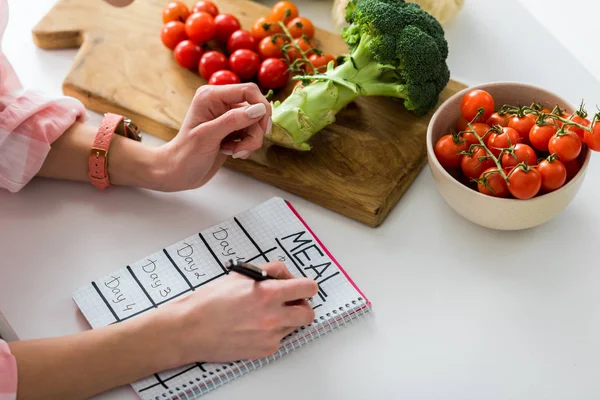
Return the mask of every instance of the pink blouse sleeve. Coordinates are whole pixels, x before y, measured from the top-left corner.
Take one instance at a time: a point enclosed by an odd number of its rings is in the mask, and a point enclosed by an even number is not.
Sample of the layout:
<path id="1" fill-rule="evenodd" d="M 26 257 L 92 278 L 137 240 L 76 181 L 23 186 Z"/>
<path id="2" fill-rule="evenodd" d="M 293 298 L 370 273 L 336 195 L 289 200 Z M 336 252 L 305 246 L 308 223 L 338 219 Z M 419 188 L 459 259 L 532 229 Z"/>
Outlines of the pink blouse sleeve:
<path id="1" fill-rule="evenodd" d="M 17 366 L 15 358 L 13 357 L 9 348 L 6 342 L 0 340 L 0 400 L 15 400 L 17 391 Z"/>
<path id="2" fill-rule="evenodd" d="M 73 98 L 67 97 L 47 97 L 32 91 L 23 88 L 14 70 L 1 49 L 2 39 L 8 20 L 8 7 L 7 0 L 0 0 L 0 187 L 13 192 L 18 192 L 39 172 L 51 148 L 51 144 L 56 140 L 76 121 L 82 121 L 86 119 L 85 109 L 81 102 Z"/>

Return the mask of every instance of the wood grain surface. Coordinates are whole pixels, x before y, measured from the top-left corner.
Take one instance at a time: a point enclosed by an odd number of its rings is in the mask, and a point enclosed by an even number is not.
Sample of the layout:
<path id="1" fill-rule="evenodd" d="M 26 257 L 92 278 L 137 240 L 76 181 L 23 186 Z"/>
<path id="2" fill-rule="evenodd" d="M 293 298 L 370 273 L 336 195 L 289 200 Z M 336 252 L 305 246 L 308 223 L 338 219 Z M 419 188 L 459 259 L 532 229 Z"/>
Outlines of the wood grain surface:
<path id="1" fill-rule="evenodd" d="M 63 84 L 64 93 L 81 100 L 88 109 L 99 112 L 116 112 L 130 117 L 143 131 L 166 140 L 172 139 L 177 133 L 197 88 L 206 83 L 196 72 L 185 70 L 175 63 L 172 54 L 160 41 L 161 11 L 168 0 L 137 0 L 127 8 L 114 8 L 102 1 L 82 0 L 60 0 L 33 29 L 33 41 L 42 49 L 80 48 Z M 374 227 L 380 225 L 414 180 L 426 163 L 425 139 L 427 126 L 433 111 L 426 116 L 415 117 L 394 100 L 378 98 L 361 98 L 339 113 L 336 122 L 315 136 L 311 142 L 313 151 L 302 152 L 266 145 L 252 160 L 227 160 L 227 167 L 300 196 L 324 207 Z M 243 29 L 249 29 L 254 20 L 268 12 L 266 6 L 247 0 L 214 0 L 222 13 L 230 13 L 239 18 Z M 316 39 L 323 50 L 336 54 L 344 54 L 348 48 L 338 35 L 317 28 Z M 461 83 L 451 81 L 441 96 L 441 102 L 463 88 Z M 288 88 L 274 98 L 283 99 L 291 88 L 291 83 Z"/>

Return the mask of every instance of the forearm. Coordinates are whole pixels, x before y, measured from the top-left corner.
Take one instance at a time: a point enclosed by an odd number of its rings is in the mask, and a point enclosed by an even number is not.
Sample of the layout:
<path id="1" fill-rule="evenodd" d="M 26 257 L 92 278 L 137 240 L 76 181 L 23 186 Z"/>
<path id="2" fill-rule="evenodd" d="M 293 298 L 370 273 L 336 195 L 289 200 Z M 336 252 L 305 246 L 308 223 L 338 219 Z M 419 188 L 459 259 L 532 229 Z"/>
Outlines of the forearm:
<path id="1" fill-rule="evenodd" d="M 18 375 L 18 399 L 75 399 L 86 398 L 118 386 L 125 385 L 157 372 L 177 366 L 180 356 L 168 343 L 178 343 L 170 338 L 173 334 L 173 323 L 172 317 L 157 311 L 118 324 L 73 335 L 55 338 L 8 343 L 17 361 Z"/>
<path id="2" fill-rule="evenodd" d="M 37 176 L 43 177 L 79 181 L 89 181 L 88 172 L 88 163 L 90 151 L 98 128 L 93 126 L 80 123 L 76 123 L 63 134 L 54 144 Z M 108 174 L 113 185 L 139 187 L 152 189 L 159 178 L 159 172 L 155 170 L 156 149 L 118 135 L 114 135 L 111 144 L 108 156 Z"/>

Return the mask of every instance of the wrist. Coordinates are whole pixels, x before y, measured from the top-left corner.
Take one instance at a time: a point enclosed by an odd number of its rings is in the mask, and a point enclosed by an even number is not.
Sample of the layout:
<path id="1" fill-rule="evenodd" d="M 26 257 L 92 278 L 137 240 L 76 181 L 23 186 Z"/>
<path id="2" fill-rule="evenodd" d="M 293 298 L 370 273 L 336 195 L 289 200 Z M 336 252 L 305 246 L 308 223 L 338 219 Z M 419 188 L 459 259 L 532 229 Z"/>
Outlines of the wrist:
<path id="1" fill-rule="evenodd" d="M 159 187 L 162 180 L 162 170 L 158 161 L 158 147 L 149 146 L 120 136 L 114 136 L 108 159 L 108 172 L 112 186 L 129 186 L 155 190 Z"/>

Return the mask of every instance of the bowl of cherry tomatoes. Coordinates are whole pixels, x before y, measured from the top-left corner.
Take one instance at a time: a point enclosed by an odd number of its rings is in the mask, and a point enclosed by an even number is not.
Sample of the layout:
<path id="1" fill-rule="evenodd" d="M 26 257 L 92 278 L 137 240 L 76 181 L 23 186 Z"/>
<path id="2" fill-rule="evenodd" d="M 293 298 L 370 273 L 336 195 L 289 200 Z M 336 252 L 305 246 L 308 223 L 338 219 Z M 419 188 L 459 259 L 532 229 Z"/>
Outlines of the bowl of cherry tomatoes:
<path id="1" fill-rule="evenodd" d="M 545 89 L 528 84 L 508 82 L 496 82 L 466 88 L 452 96 L 437 109 L 430 122 L 427 133 L 428 162 L 437 189 L 448 205 L 467 220 L 484 227 L 501 230 L 518 230 L 531 228 L 546 223 L 562 212 L 576 196 L 583 182 L 592 153 L 600 150 L 600 115 L 588 115 L 583 103 L 577 108 L 561 97 Z"/>

